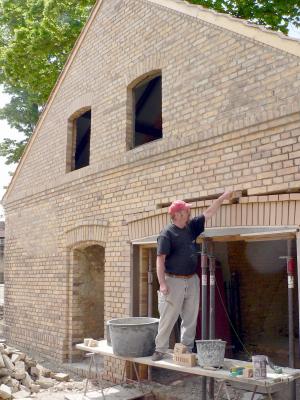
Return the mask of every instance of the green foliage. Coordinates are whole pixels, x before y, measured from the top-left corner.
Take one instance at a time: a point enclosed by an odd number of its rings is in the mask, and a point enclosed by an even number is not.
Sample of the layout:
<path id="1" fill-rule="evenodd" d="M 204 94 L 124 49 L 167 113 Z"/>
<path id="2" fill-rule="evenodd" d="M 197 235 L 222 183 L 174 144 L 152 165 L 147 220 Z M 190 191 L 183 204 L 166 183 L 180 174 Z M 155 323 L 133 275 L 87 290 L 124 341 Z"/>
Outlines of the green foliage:
<path id="1" fill-rule="evenodd" d="M 50 93 L 85 22 L 96 0 L 0 0 L 0 83 L 4 84 L 5 91 L 13 96 L 11 102 L 0 111 L 0 118 L 7 119 L 10 126 L 15 128 L 24 134 L 25 138 L 19 141 L 5 139 L 0 145 L 0 155 L 5 156 L 8 163 L 17 162 L 38 118 L 39 112 L 45 104 Z M 263 25 L 269 28 L 287 33 L 289 23 L 297 27 L 300 25 L 300 1 L 285 0 L 187 0 L 191 3 L 197 4 Z"/>
<path id="2" fill-rule="evenodd" d="M 279 30 L 287 34 L 288 32 L 288 25 L 292 24 L 296 27 L 300 26 L 300 1 L 284 0 L 187 0 L 191 3 L 201 5 L 204 7 L 214 9 L 219 12 L 229 14 L 239 18 L 241 18 L 266 27 L 273 30 Z"/>
<path id="3" fill-rule="evenodd" d="M 11 88 L 6 88 L 6 92 L 11 95 L 11 101 L 0 110 L 0 119 L 5 119 L 8 123 L 10 127 L 15 129 L 24 134 L 24 139 L 19 141 L 6 138 L 0 145 L 0 156 L 6 157 L 6 164 L 9 164 L 17 162 L 22 154 L 24 148 L 33 130 L 39 115 L 38 105 L 34 101 L 25 91 L 9 87 Z"/>
<path id="4" fill-rule="evenodd" d="M 33 97 L 37 105 L 43 105 L 46 101 L 65 62 L 87 18 L 94 0 L 59 0 L 2 0 L 0 8 L 1 45 L 0 62 L 0 80 L 7 85 L 24 90 Z"/>
<path id="5" fill-rule="evenodd" d="M 25 138 L 19 141 L 6 139 L 0 144 L 0 155 L 5 156 L 8 164 L 18 161 L 37 121 L 39 112 L 45 104 L 50 93 L 83 26 L 96 0 L 0 0 L 0 83 L 4 84 L 5 92 L 13 95 L 10 103 L 0 110 L 0 119 L 6 119 L 11 127 L 15 128 L 24 134 Z"/>

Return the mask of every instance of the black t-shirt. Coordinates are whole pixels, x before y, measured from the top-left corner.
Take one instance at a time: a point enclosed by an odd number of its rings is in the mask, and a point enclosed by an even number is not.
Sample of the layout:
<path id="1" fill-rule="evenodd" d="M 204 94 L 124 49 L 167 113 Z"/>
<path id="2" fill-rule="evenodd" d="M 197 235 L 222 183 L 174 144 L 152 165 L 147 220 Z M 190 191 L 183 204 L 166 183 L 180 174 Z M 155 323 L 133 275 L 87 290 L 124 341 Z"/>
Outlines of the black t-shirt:
<path id="1" fill-rule="evenodd" d="M 177 274 L 192 274 L 196 272 L 197 266 L 197 260 L 198 256 L 196 250 L 195 239 L 204 231 L 205 223 L 205 218 L 203 214 L 190 220 L 186 227 L 182 228 L 177 227 L 175 224 L 171 223 L 166 226 L 161 232 L 157 240 L 158 244 L 157 251 L 157 255 L 166 255 L 165 264 L 165 268 L 166 272 Z"/>

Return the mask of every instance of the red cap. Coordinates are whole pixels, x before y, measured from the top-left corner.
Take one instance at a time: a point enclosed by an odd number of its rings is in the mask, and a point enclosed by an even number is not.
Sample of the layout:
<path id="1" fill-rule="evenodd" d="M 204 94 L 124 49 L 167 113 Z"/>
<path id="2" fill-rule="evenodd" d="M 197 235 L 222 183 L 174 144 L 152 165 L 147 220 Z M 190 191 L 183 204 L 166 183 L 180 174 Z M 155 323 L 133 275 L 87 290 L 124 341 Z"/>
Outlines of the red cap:
<path id="1" fill-rule="evenodd" d="M 190 209 L 192 206 L 188 203 L 185 202 L 181 200 L 176 200 L 174 201 L 173 201 L 168 210 L 168 213 L 172 215 L 177 212 L 184 210 L 190 210 Z"/>

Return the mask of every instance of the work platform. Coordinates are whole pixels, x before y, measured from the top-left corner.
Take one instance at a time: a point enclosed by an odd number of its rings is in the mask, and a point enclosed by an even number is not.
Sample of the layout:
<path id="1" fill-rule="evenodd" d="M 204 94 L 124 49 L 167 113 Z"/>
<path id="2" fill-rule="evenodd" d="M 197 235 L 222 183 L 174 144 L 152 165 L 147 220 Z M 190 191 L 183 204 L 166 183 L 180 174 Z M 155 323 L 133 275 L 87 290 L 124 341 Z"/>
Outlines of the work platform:
<path id="1" fill-rule="evenodd" d="M 151 357 L 143 357 L 133 358 L 116 356 L 113 352 L 112 347 L 107 344 L 106 340 L 98 341 L 98 346 L 94 347 L 89 347 L 82 344 L 76 345 L 76 348 L 86 352 L 117 358 L 131 363 L 135 366 L 139 364 L 181 372 L 182 372 L 203 377 L 212 378 L 221 383 L 220 387 L 223 387 L 228 398 L 226 386 L 227 383 L 253 392 L 253 399 L 255 393 L 267 394 L 271 400 L 273 394 L 282 390 L 284 385 L 288 384 L 300 378 L 300 369 L 283 368 L 283 374 L 277 374 L 268 368 L 267 371 L 267 378 L 265 379 L 246 378 L 242 376 L 230 376 L 230 368 L 236 366 L 244 366 L 249 365 L 249 362 L 231 359 L 225 359 L 224 367 L 221 369 L 208 369 L 197 366 L 193 367 L 187 367 L 176 364 L 173 360 L 171 353 L 162 360 L 158 361 L 152 361 Z M 219 398 L 220 393 L 216 393 L 215 399 Z"/>

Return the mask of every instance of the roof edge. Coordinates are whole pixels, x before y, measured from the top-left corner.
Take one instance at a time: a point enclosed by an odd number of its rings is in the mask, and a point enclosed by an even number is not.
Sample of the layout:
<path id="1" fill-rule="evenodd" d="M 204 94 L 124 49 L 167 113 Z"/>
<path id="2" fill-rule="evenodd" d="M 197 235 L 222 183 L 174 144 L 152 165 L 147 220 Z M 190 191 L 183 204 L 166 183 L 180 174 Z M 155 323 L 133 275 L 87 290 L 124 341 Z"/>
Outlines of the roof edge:
<path id="1" fill-rule="evenodd" d="M 219 13 L 213 10 L 205 8 L 199 5 L 192 4 L 181 0 L 146 0 L 150 3 L 158 5 L 196 18 L 219 27 L 244 36 L 295 56 L 300 57 L 300 40 L 289 37 L 280 32 L 276 32 L 255 24 L 251 24 L 245 20 L 240 19 L 231 16 L 227 14 Z M 67 73 L 72 64 L 77 53 L 82 43 L 104 0 L 98 0 L 95 5 L 68 58 L 63 69 L 58 78 L 50 94 L 47 102 L 30 139 L 25 149 L 21 159 L 5 193 L 2 198 L 1 203 L 4 205 L 13 187 L 21 168 L 25 161 L 40 128 L 44 120 Z"/>
<path id="2" fill-rule="evenodd" d="M 242 19 L 237 18 L 227 14 L 218 12 L 211 9 L 205 8 L 200 5 L 192 4 L 182 0 L 146 0 L 149 2 L 199 19 L 206 22 L 228 30 L 277 49 L 296 56 L 300 57 L 300 40 L 287 36 L 281 32 L 269 30 L 263 26 L 254 24 Z"/>
<path id="3" fill-rule="evenodd" d="M 35 128 L 29 141 L 26 146 L 22 156 L 19 162 L 15 172 L 9 184 L 7 189 L 2 198 L 1 203 L 4 205 L 14 185 L 16 179 L 22 166 L 23 165 L 30 150 L 38 133 L 40 128 L 44 121 L 60 87 L 67 74 L 84 39 L 88 32 L 90 27 L 96 16 L 104 0 L 98 0 L 92 9 L 89 17 L 76 41 L 72 50 L 69 55 L 65 64 L 50 94 L 42 112 Z"/>

